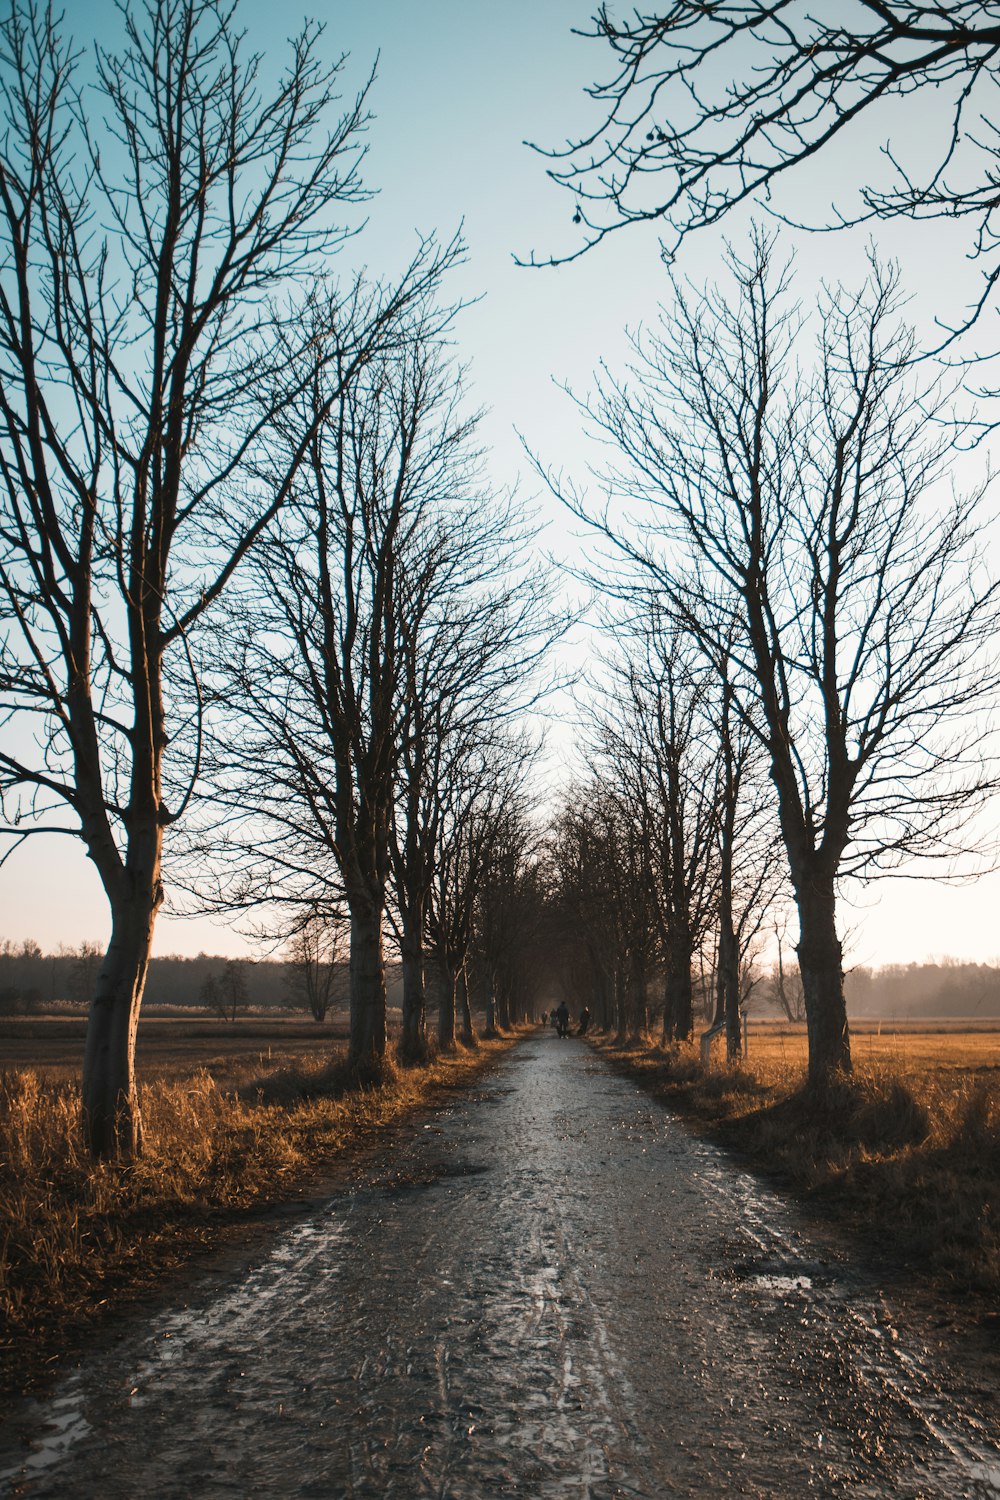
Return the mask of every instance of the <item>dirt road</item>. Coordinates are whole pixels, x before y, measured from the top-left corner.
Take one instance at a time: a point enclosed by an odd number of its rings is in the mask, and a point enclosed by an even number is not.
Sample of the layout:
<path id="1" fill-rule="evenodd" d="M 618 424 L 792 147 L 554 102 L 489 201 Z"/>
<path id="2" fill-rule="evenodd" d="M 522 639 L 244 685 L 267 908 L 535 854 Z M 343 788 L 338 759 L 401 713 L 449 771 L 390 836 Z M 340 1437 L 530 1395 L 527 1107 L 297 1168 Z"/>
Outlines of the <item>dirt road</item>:
<path id="1" fill-rule="evenodd" d="M 777 1198 L 685 1129 L 580 1043 L 544 1034 L 514 1049 L 487 1081 L 366 1172 L 355 1187 L 316 1207 L 242 1267 L 202 1285 L 187 1305 L 131 1326 L 38 1402 L 25 1402 L 0 1429 L 0 1492 L 36 1496 L 168 1497 L 261 1496 L 468 1500 L 507 1495 L 549 1500 L 608 1500 L 612 1497 L 849 1496 L 921 1500 L 1000 1495 L 1000 1417 L 995 1416 L 1000 1350 L 988 1388 L 978 1347 L 975 1380 L 961 1367 L 961 1338 L 936 1334 L 925 1308 L 900 1308 Z"/>

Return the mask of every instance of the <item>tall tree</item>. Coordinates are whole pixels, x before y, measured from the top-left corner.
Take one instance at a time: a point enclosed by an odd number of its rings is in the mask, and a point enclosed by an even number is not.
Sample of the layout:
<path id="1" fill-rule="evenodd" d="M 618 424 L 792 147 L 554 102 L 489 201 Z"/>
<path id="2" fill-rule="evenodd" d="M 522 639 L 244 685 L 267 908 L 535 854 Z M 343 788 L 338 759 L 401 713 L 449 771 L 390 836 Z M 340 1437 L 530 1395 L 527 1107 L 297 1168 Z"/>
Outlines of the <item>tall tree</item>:
<path id="1" fill-rule="evenodd" d="M 999 684 L 995 645 L 1000 588 L 981 567 L 981 494 L 941 497 L 955 436 L 931 390 L 913 387 L 912 338 L 899 323 L 894 279 L 877 270 L 863 293 L 830 292 L 819 315 L 817 366 L 811 376 L 800 365 L 804 331 L 783 272 L 771 266 L 771 244 L 759 236 L 749 261 L 731 260 L 735 294 L 677 295 L 676 310 L 638 347 L 634 384 L 606 380 L 590 408 L 599 429 L 615 443 L 620 458 L 606 482 L 617 503 L 597 520 L 604 534 L 648 574 L 711 658 L 731 649 L 736 694 L 752 686 L 742 716 L 766 751 L 799 919 L 798 953 L 808 1020 L 810 1077 L 815 1084 L 851 1063 L 836 912 L 838 878 L 845 873 L 872 875 L 915 855 L 952 855 L 968 843 L 963 831 L 996 781 L 984 715 Z M 629 530 L 620 500 L 638 501 L 637 529 Z M 734 612 L 743 626 L 732 640 Z"/>
<path id="2" fill-rule="evenodd" d="M 438 1003 L 438 1045 L 447 1050 L 456 1042 L 457 1002 L 462 1001 L 464 1041 L 473 1041 L 467 986 L 467 967 L 472 950 L 477 905 L 496 863 L 497 849 L 507 843 L 523 819 L 524 779 L 536 748 L 525 736 L 483 731 L 478 725 L 471 736 L 467 731 L 446 741 L 431 795 L 438 808 L 435 823 L 437 833 L 427 914 L 430 961 Z"/>
<path id="3" fill-rule="evenodd" d="M 343 210 L 360 199 L 366 91 L 341 112 L 336 92 L 343 61 L 325 67 L 319 56 L 320 27 L 309 25 L 294 42 L 285 72 L 265 94 L 262 58 L 249 52 L 231 0 L 146 0 L 121 10 L 121 50 L 98 49 L 90 76 L 51 7 L 15 0 L 2 23 L 0 199 L 0 713 L 23 720 L 26 729 L 0 756 L 6 826 L 18 841 L 28 829 L 56 827 L 82 837 L 109 900 L 112 933 L 89 1013 L 82 1107 L 89 1146 L 99 1156 L 137 1152 L 142 1137 L 134 1073 L 134 1041 L 156 914 L 163 899 L 161 860 L 164 832 L 185 812 L 198 771 L 167 756 L 175 730 L 164 677 L 172 661 L 191 667 L 194 629 L 284 504 L 322 412 L 316 410 L 263 482 L 258 463 L 298 395 L 298 364 L 288 362 L 288 342 L 306 344 L 311 324 L 293 308 L 304 287 L 320 307 L 339 300 L 319 282 L 344 235 Z M 371 329 L 337 348 L 339 376 L 365 358 Z"/>
<path id="4" fill-rule="evenodd" d="M 314 904 L 298 918 L 286 947 L 287 989 L 294 1002 L 304 1007 L 317 1023 L 323 1023 L 332 1001 L 341 999 L 345 986 L 341 983 L 348 955 L 346 938 L 347 926 L 342 913 L 334 908 L 323 909 Z"/>
<path id="5" fill-rule="evenodd" d="M 457 507 L 470 500 L 468 461 L 477 418 L 464 410 L 459 373 L 448 359 L 443 337 L 453 315 L 426 289 L 419 302 L 411 301 L 364 366 L 348 374 L 322 356 L 324 334 L 319 328 L 305 357 L 312 371 L 286 421 L 270 462 L 282 467 L 303 426 L 312 434 L 293 494 L 267 535 L 258 543 L 220 632 L 218 663 L 223 772 L 220 801 L 247 814 L 251 847 L 262 827 L 270 845 L 283 830 L 293 834 L 301 880 L 327 883 L 333 870 L 350 914 L 350 1059 L 362 1071 L 378 1065 L 387 1045 L 384 930 L 390 863 L 390 822 L 399 773 L 400 731 L 406 693 L 404 625 L 412 600 L 411 580 L 425 573 L 443 541 L 438 516 L 443 496 Z M 437 261 L 434 289 L 459 252 L 455 245 Z"/>
<path id="6" fill-rule="evenodd" d="M 539 856 L 539 838 L 524 808 L 511 806 L 493 841 L 476 901 L 472 969 L 474 987 L 482 997 L 487 1035 L 494 1035 L 535 1014 L 540 986 L 553 975 L 553 956 L 546 941 L 550 931 L 550 892 Z"/>
<path id="7" fill-rule="evenodd" d="M 665 971 L 663 1033 L 665 1040 L 685 1040 L 693 1030 L 693 966 L 718 908 L 720 799 L 719 755 L 714 735 L 708 734 L 707 708 L 713 685 L 710 669 L 654 602 L 629 643 L 616 686 L 615 732 L 604 734 L 605 756 L 613 750 L 618 778 L 631 795 L 633 834 L 645 851 L 641 864 L 658 933 Z"/>
<path id="8" fill-rule="evenodd" d="M 550 924 L 563 988 L 575 996 L 583 996 L 601 1030 L 626 1029 L 624 1011 L 620 1011 L 620 980 L 623 969 L 620 915 L 616 899 L 625 884 L 617 876 L 615 848 L 605 835 L 606 819 L 601 816 L 601 791 L 591 782 L 572 785 L 554 819 L 547 842 L 547 862 L 551 869 Z"/>
<path id="9" fill-rule="evenodd" d="M 437 860 L 441 854 L 448 779 L 458 774 L 471 749 L 526 712 L 547 688 L 538 671 L 547 648 L 565 626 L 551 611 L 549 582 L 530 553 L 533 534 L 513 496 L 492 496 L 477 478 L 450 500 L 442 493 L 434 518 L 435 541 L 403 575 L 407 601 L 400 613 L 401 701 L 397 789 L 389 835 L 403 977 L 401 1053 L 419 1057 L 426 1049 L 424 979 L 425 941 Z M 492 770 L 499 779 L 503 769 L 499 761 Z"/>

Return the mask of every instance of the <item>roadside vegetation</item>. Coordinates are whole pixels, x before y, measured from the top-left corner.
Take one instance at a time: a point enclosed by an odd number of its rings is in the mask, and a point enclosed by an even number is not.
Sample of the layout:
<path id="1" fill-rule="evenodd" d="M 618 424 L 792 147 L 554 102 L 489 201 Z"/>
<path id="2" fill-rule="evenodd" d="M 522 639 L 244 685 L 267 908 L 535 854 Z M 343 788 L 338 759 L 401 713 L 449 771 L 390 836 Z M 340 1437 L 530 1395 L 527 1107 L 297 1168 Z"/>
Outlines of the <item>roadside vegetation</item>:
<path id="1" fill-rule="evenodd" d="M 417 1069 L 384 1059 L 364 1087 L 346 1064 L 346 1051 L 284 1052 L 275 1047 L 269 1064 L 263 1057 L 218 1068 L 173 1066 L 168 1055 L 140 1091 L 146 1150 L 130 1165 L 91 1161 L 80 1133 L 80 1082 L 27 1069 L 0 1072 L 0 1390 L 11 1391 L 32 1383 L 105 1313 L 161 1286 L 165 1274 L 265 1223 L 278 1205 L 295 1203 L 349 1169 L 352 1151 L 378 1144 L 382 1133 L 477 1077 L 511 1043 L 513 1035 L 438 1056 Z"/>
<path id="2" fill-rule="evenodd" d="M 620 1044 L 602 1037 L 593 1042 L 601 1054 L 686 1118 L 694 1128 L 742 1154 L 755 1168 L 765 1170 L 813 1207 L 835 1214 L 836 1222 L 878 1256 L 879 1264 L 928 1275 L 951 1293 L 996 1295 L 1000 1286 L 1000 1082 L 1000 1034 L 954 1030 L 856 1034 L 854 1074 L 837 1078 L 819 1095 L 808 1089 L 804 1029 L 775 1028 L 754 1042 L 750 1059 L 726 1066 L 703 1066 L 698 1050 L 691 1045 L 663 1047 L 650 1040 Z"/>

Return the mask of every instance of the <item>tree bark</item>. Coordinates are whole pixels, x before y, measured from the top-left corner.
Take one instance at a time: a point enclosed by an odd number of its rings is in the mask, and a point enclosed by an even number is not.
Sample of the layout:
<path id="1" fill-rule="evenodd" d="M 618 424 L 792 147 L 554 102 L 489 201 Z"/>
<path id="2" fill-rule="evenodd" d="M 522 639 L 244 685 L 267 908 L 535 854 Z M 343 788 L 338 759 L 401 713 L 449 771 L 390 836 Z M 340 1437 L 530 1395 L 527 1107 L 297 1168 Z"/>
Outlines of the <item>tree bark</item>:
<path id="1" fill-rule="evenodd" d="M 721 1004 L 720 1020 L 724 1020 L 726 1029 L 727 1059 L 731 1063 L 739 1059 L 742 1053 L 742 1036 L 740 1002 L 739 965 L 739 946 L 731 921 L 731 916 L 727 913 L 720 918 L 719 947 L 719 970 L 718 981 Z"/>
<path id="2" fill-rule="evenodd" d="M 101 779 L 96 723 L 83 681 L 74 690 L 74 723 L 82 729 L 77 749 L 76 770 L 84 842 L 100 876 L 111 910 L 112 932 L 89 1012 L 82 1075 L 82 1120 L 85 1143 L 93 1158 L 127 1161 L 142 1153 L 142 1127 L 135 1077 L 135 1042 L 156 917 L 163 900 L 161 865 L 163 835 L 162 806 L 162 755 L 167 742 L 159 669 L 149 643 L 158 640 L 158 603 L 143 590 L 141 568 L 132 574 L 132 589 L 142 605 L 129 615 L 133 686 L 139 706 L 133 730 L 129 804 L 125 815 L 126 851 L 122 861 L 111 833 Z"/>
<path id="3" fill-rule="evenodd" d="M 615 1021 L 615 1043 L 622 1046 L 627 1039 L 627 991 L 624 966 L 620 959 L 615 966 L 613 981 L 613 1005 Z"/>
<path id="4" fill-rule="evenodd" d="M 499 1035 L 496 996 L 496 985 L 494 980 L 490 979 L 486 987 L 485 1005 L 486 1025 L 485 1034 L 489 1039 Z"/>
<path id="5" fill-rule="evenodd" d="M 677 925 L 671 927 L 667 946 L 664 1017 L 664 1041 L 682 1041 L 690 1037 L 693 1027 L 693 998 L 691 974 L 692 948 L 689 934 Z"/>
<path id="6" fill-rule="evenodd" d="M 95 1159 L 129 1160 L 141 1154 L 142 1127 L 134 1065 L 137 1026 L 151 948 L 156 913 L 162 899 L 159 886 L 158 840 L 153 886 L 113 905 L 112 934 L 90 1007 L 85 1048 L 82 1091 L 83 1126 L 86 1146 Z"/>
<path id="7" fill-rule="evenodd" d="M 438 1046 L 443 1051 L 455 1051 L 457 1043 L 455 977 L 443 957 L 435 953 L 433 961 L 434 986 L 436 991 L 438 1008 Z"/>
<path id="8" fill-rule="evenodd" d="M 402 985 L 402 1027 L 398 1050 L 400 1057 L 407 1061 L 421 1061 L 426 1055 L 427 1049 L 426 1030 L 426 1006 L 424 986 L 424 963 L 423 944 L 416 935 L 405 935 L 401 947 Z"/>
<path id="9" fill-rule="evenodd" d="M 645 1032 L 647 1025 L 646 990 L 646 974 L 645 965 L 640 955 L 633 955 L 629 961 L 626 1002 L 628 1035 L 630 1040 L 639 1040 Z"/>
<path id="10" fill-rule="evenodd" d="M 800 925 L 800 939 L 797 949 L 806 1013 L 809 1057 L 808 1080 L 811 1088 L 821 1088 L 837 1073 L 851 1073 L 852 1067 L 848 1021 L 843 987 L 842 948 L 836 930 L 836 899 L 833 879 L 828 876 L 794 880 Z"/>
<path id="11" fill-rule="evenodd" d="M 494 1024 L 499 1033 L 509 1030 L 512 1024 L 511 1009 L 511 999 L 509 987 L 506 983 L 501 983 L 496 988 L 494 994 Z"/>
<path id="12" fill-rule="evenodd" d="M 381 909 L 369 900 L 357 900 L 350 905 L 351 926 L 350 939 L 350 1031 L 349 1064 L 362 1067 L 378 1063 L 383 1059 L 387 1043 L 385 982 Z"/>
<path id="13" fill-rule="evenodd" d="M 461 1009 L 462 1025 L 461 1035 L 463 1043 L 467 1046 L 472 1047 L 478 1043 L 474 1028 L 467 972 L 464 966 L 457 978 L 457 991 Z"/>

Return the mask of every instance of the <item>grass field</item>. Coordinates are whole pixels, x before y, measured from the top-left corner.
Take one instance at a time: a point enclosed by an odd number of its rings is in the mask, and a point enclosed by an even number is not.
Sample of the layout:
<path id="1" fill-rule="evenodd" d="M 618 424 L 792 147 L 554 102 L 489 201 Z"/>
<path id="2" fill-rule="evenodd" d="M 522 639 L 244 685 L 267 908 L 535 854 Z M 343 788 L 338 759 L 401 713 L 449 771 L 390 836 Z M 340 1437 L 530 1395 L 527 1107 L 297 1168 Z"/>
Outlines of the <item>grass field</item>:
<path id="1" fill-rule="evenodd" d="M 875 1065 L 892 1068 L 899 1076 L 959 1073 L 966 1077 L 980 1077 L 1000 1069 L 1000 1021 L 973 1024 L 964 1019 L 950 1018 L 928 1022 L 857 1020 L 851 1021 L 852 1055 L 857 1065 Z M 805 1067 L 807 1042 L 805 1024 L 750 1019 L 747 1064 L 752 1068 L 774 1066 Z"/>
<path id="2" fill-rule="evenodd" d="M 198 1012 L 144 1015 L 140 1020 L 137 1043 L 137 1072 L 144 1081 L 178 1080 L 198 1069 L 207 1069 L 224 1087 L 229 1079 L 241 1078 L 249 1067 L 262 1071 L 326 1056 L 347 1040 L 347 1021 L 339 1012 L 322 1024 L 277 1011 L 240 1016 L 234 1023 L 213 1019 Z M 0 1018 L 0 1069 L 32 1068 L 51 1081 L 70 1080 L 79 1074 L 83 1053 L 86 1025 L 85 1015 Z"/>

